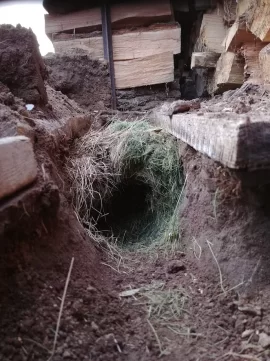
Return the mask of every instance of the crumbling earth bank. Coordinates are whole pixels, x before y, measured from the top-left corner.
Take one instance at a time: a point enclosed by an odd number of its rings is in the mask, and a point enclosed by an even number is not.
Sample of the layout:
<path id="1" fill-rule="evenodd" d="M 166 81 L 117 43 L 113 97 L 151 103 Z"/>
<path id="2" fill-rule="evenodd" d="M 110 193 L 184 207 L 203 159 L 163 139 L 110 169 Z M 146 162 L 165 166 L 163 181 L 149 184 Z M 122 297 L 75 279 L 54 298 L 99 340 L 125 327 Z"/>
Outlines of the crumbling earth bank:
<path id="1" fill-rule="evenodd" d="M 48 71 L 49 76 L 48 81 L 53 88 L 61 92 L 77 102 L 82 107 L 88 110 L 103 110 L 111 105 L 110 82 L 107 65 L 100 62 L 100 61 L 91 59 L 87 52 L 79 49 L 78 49 L 62 54 L 49 54 L 44 58 Z"/>
<path id="2" fill-rule="evenodd" d="M 19 25 L 15 28 L 9 25 L 2 25 L 0 28 L 0 81 L 7 85 L 14 95 L 23 99 L 28 103 L 38 104 L 43 105 L 47 103 L 47 96 L 44 84 L 44 80 L 46 76 L 46 68 L 39 52 L 36 38 L 32 31 L 23 28 Z"/>

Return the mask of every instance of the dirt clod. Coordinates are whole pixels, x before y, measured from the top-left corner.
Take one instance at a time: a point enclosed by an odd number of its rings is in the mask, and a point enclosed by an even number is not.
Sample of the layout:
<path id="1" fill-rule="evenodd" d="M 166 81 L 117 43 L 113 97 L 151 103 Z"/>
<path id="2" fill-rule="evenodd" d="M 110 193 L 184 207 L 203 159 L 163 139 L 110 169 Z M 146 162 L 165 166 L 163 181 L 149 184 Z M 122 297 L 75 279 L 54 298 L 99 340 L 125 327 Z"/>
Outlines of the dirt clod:
<path id="1" fill-rule="evenodd" d="M 168 263 L 167 267 L 167 271 L 170 275 L 171 274 L 177 273 L 181 271 L 185 271 L 186 270 L 186 266 L 184 265 L 182 261 L 177 260 L 173 260 L 169 263 Z"/>

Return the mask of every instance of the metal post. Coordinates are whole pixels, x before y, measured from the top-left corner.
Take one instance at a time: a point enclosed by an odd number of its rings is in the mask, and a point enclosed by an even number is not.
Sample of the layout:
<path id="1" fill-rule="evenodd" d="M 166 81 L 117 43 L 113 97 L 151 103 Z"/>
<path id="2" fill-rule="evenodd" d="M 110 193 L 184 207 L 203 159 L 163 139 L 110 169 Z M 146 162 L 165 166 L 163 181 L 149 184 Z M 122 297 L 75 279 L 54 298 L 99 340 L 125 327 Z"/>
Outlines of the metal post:
<path id="1" fill-rule="evenodd" d="M 108 62 L 109 67 L 109 71 L 111 83 L 112 107 L 115 110 L 117 106 L 116 101 L 115 75 L 114 66 L 113 53 L 112 38 L 111 19 L 110 6 L 107 4 L 103 5 L 102 6 L 102 27 L 103 39 L 104 57 Z"/>

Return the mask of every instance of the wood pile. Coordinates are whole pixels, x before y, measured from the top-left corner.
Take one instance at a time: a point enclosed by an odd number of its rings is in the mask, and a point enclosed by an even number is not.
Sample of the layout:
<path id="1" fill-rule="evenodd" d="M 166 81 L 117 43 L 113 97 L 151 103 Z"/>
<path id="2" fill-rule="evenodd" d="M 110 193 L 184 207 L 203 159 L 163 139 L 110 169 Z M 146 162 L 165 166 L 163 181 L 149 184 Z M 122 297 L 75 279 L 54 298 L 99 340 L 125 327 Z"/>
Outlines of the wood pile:
<path id="1" fill-rule="evenodd" d="M 203 15 L 203 18 L 200 32 L 192 57 L 191 68 L 203 68 L 208 69 L 208 93 L 215 94 L 228 89 L 233 89 L 242 85 L 245 80 L 254 84 L 261 84 L 269 81 L 268 68 L 268 58 L 269 48 L 264 48 L 270 40 L 270 0 L 239 0 L 235 10 L 232 10 L 232 15 L 230 19 L 235 19 L 233 25 L 226 27 L 231 22 L 225 20 L 229 18 L 228 13 L 230 0 L 224 0 L 223 5 L 223 9 L 219 6 L 211 14 L 207 13 Z M 211 50 L 211 62 L 206 61 L 207 58 L 205 52 Z M 223 25 L 225 30 L 221 31 Z M 223 19 L 222 24 L 219 19 Z"/>
<path id="2" fill-rule="evenodd" d="M 150 1 L 142 3 L 135 2 L 128 4 L 123 4 L 113 5 L 111 9 L 111 14 L 113 33 L 113 53 L 115 72 L 116 89 L 121 89 L 137 87 L 147 85 L 165 83 L 174 81 L 174 55 L 180 53 L 181 49 L 181 29 L 178 23 L 172 22 L 172 11 L 169 0 L 163 1 L 159 0 L 154 3 Z M 53 40 L 54 47 L 56 52 L 64 52 L 70 49 L 83 49 L 88 52 L 94 58 L 104 60 L 103 41 L 102 35 L 95 32 L 90 33 L 88 32 L 101 28 L 101 9 L 90 9 L 75 13 L 63 15 L 46 15 L 45 19 L 46 25 L 46 32 Z M 61 36 L 64 40 L 60 40 Z M 61 34 L 54 34 L 61 32 Z"/>

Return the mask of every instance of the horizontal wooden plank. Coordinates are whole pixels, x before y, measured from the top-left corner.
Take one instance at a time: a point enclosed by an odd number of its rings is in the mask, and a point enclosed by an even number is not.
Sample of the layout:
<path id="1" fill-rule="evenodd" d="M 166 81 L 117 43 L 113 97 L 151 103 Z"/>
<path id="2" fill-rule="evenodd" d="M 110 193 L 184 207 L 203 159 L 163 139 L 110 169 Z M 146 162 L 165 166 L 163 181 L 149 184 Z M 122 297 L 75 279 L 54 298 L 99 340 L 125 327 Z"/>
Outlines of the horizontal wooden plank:
<path id="1" fill-rule="evenodd" d="M 152 117 L 155 124 L 161 127 L 196 150 L 223 164 L 223 165 L 233 169 L 246 169 L 251 171 L 259 169 L 270 169 L 270 155 L 269 151 L 270 145 L 270 116 L 262 117 L 254 116 L 254 120 L 251 116 L 251 122 L 247 122 L 247 118 L 244 114 L 204 113 L 203 115 L 193 114 L 179 114 L 173 115 L 172 119 L 166 114 L 166 110 L 160 109 L 153 112 Z"/>
<path id="2" fill-rule="evenodd" d="M 122 89 L 143 86 L 148 85 L 164 83 L 171 82 L 174 80 L 174 61 L 172 52 L 168 52 L 164 53 L 145 57 L 131 60 L 119 61 L 115 61 L 115 69 L 116 89 Z"/>
<path id="3" fill-rule="evenodd" d="M 113 52 L 115 60 L 127 60 L 160 54 L 167 52 L 172 52 L 173 54 L 177 54 L 181 52 L 181 29 L 179 24 L 169 25 L 171 24 L 167 24 L 152 30 L 141 30 L 122 33 L 124 34 L 117 34 L 113 35 Z"/>
<path id="4" fill-rule="evenodd" d="M 70 49 L 82 49 L 87 51 L 92 58 L 97 59 L 104 59 L 103 41 L 101 36 L 97 36 L 99 37 L 86 38 L 70 40 L 58 41 L 54 41 L 53 43 L 55 50 L 56 53 L 62 53 L 69 50 Z"/>
<path id="5" fill-rule="evenodd" d="M 10 195 L 31 183 L 37 178 L 37 166 L 31 141 L 30 139 L 24 136 L 18 136 L 16 137 L 8 137 L 0 139 L 0 199 Z"/>
<path id="6" fill-rule="evenodd" d="M 156 2 L 148 1 L 141 3 L 136 2 L 121 4 L 116 4 L 111 7 L 111 12 L 112 28 L 119 28 L 119 26 L 136 26 L 149 25 L 159 21 L 170 21 L 172 16 L 170 2 L 169 0 L 157 0 Z M 101 18 L 101 12 L 100 8 L 93 8 L 88 10 L 80 11 L 63 15 L 45 15 L 45 30 L 47 34 L 57 33 L 58 32 L 76 29 L 85 28 L 89 29 L 98 27 L 101 28 L 102 21 Z"/>
<path id="7" fill-rule="evenodd" d="M 212 52 L 194 52 L 193 54 L 192 52 L 191 66 L 192 70 L 194 68 L 215 68 L 218 60 L 220 56 L 220 54 Z"/>
<path id="8" fill-rule="evenodd" d="M 127 31 L 113 35 L 113 53 L 115 61 L 122 60 L 128 60 L 170 52 L 174 54 L 180 53 L 181 49 L 181 29 L 179 24 L 165 24 L 151 30 L 145 29 L 137 31 Z M 90 55 L 94 58 L 100 59 L 104 57 L 103 46 L 103 40 L 101 36 L 95 36 L 97 37 L 59 41 L 54 41 L 55 51 L 58 52 L 62 52 L 71 48 L 80 48 L 88 51 Z"/>

